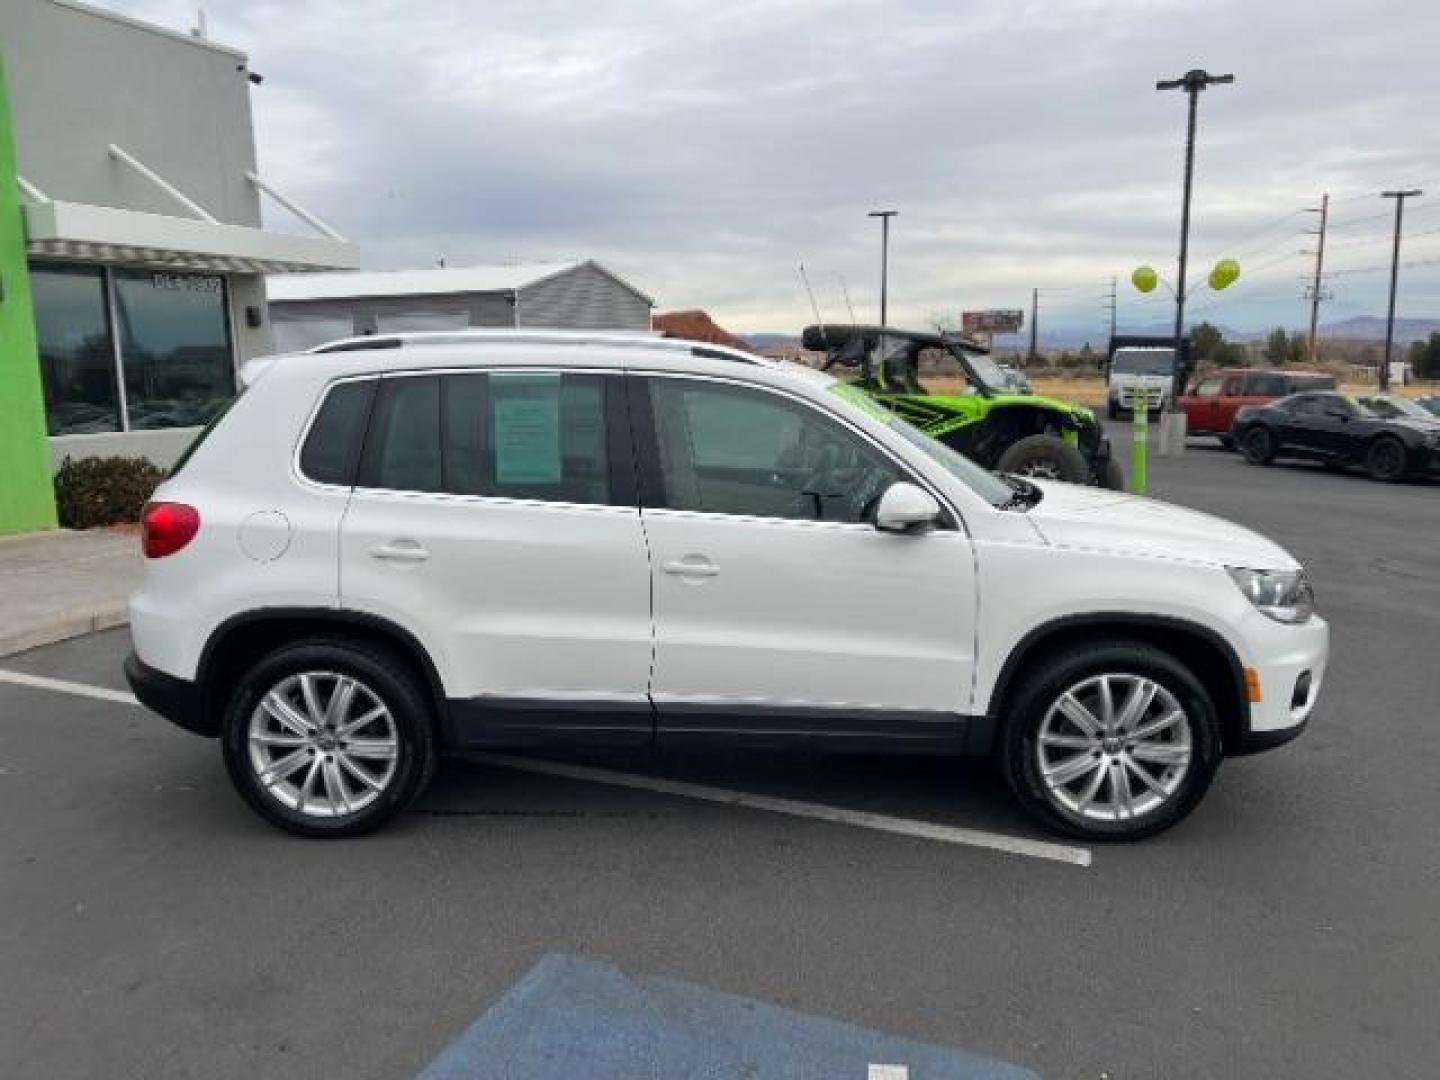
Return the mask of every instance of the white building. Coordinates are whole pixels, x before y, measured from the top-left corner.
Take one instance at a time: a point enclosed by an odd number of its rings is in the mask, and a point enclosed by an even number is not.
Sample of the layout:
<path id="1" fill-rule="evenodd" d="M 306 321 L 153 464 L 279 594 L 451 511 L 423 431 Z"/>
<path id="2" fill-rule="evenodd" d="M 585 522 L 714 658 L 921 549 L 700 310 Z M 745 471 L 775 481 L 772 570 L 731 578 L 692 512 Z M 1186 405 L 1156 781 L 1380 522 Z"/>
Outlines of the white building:
<path id="1" fill-rule="evenodd" d="M 272 275 L 266 284 L 277 352 L 294 351 L 348 336 L 431 330 L 454 330 L 472 327 L 650 330 L 653 299 L 593 260 L 573 263 L 462 267 L 399 271 L 314 273 Z"/>

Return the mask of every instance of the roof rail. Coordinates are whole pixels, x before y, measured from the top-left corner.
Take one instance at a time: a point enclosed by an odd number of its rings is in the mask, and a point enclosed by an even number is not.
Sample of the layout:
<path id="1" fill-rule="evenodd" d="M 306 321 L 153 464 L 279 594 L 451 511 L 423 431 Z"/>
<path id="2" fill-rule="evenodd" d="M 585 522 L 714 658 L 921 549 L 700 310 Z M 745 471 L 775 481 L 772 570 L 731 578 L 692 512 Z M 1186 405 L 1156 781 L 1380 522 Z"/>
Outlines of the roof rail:
<path id="1" fill-rule="evenodd" d="M 312 347 L 305 352 L 316 354 L 388 349 L 424 345 L 493 344 L 513 343 L 618 345 L 670 351 L 688 351 L 698 358 L 716 359 L 761 364 L 762 358 L 725 347 L 699 344 L 688 340 L 632 331 L 593 331 L 504 329 L 499 328 L 456 331 L 429 331 L 352 337 Z"/>

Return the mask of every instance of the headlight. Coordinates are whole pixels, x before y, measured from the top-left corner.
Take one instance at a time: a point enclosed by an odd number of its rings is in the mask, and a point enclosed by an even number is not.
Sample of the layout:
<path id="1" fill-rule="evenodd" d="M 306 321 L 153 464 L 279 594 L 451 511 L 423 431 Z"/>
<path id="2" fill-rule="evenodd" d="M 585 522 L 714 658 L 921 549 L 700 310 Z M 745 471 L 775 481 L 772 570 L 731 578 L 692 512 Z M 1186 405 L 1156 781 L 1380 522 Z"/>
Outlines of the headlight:
<path id="1" fill-rule="evenodd" d="M 1277 621 L 1289 624 L 1303 623 L 1313 615 L 1315 608 L 1314 594 L 1308 578 L 1303 570 L 1257 570 L 1227 566 L 1227 571 L 1237 586 L 1260 612 Z"/>

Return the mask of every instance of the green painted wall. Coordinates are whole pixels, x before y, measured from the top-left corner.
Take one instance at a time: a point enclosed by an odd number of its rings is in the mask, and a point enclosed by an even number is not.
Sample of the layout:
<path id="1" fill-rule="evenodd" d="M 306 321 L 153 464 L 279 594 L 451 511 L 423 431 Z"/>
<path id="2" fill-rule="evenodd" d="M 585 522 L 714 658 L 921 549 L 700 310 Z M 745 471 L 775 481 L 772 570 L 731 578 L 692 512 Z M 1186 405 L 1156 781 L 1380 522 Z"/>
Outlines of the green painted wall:
<path id="1" fill-rule="evenodd" d="M 3 61 L 0 56 L 0 287 L 4 287 L 0 303 L 0 534 L 55 528 L 56 516 L 47 442 L 37 343 L 26 262 L 24 234 L 16 175 L 17 171 Z"/>

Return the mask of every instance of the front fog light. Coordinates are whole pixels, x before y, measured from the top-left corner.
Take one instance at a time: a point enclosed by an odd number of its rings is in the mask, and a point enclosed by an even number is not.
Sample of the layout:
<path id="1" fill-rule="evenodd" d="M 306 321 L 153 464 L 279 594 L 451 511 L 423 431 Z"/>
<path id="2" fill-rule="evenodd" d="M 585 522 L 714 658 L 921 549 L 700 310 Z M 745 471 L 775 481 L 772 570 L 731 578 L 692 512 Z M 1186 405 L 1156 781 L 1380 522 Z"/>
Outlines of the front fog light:
<path id="1" fill-rule="evenodd" d="M 1269 617 L 1283 623 L 1296 624 L 1306 622 L 1315 611 L 1313 591 L 1308 578 L 1303 570 L 1256 570 L 1244 568 L 1230 567 L 1226 569 L 1237 586 L 1258 610 Z"/>

